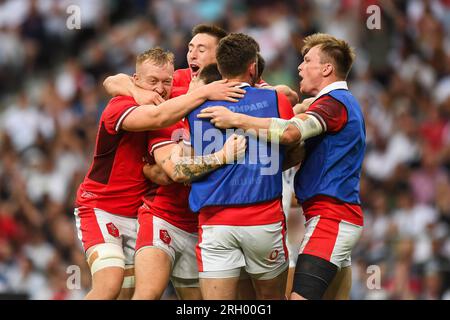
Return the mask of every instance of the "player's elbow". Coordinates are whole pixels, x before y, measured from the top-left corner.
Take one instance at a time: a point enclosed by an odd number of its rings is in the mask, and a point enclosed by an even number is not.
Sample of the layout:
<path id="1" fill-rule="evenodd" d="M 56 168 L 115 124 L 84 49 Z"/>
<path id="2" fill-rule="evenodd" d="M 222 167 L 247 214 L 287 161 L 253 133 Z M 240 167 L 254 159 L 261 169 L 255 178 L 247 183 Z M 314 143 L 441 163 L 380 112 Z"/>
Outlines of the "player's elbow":
<path id="1" fill-rule="evenodd" d="M 114 93 L 113 86 L 114 88 L 114 76 L 108 76 L 102 83 L 104 88 L 108 94 L 113 95 Z"/>
<path id="2" fill-rule="evenodd" d="M 177 176 L 172 177 L 172 180 L 177 183 L 182 183 L 189 182 L 189 178 L 185 176 L 181 176 L 177 175 Z"/>
<path id="3" fill-rule="evenodd" d="M 299 143 L 301 140 L 301 135 L 298 129 L 290 125 L 285 131 L 281 137 L 280 142 L 281 143 L 286 145 L 290 145 Z"/>
<path id="4" fill-rule="evenodd" d="M 296 105 L 299 101 L 299 99 L 298 94 L 294 91 L 290 89 L 290 91 L 288 95 L 286 95 L 291 105 L 292 106 Z"/>
<path id="5" fill-rule="evenodd" d="M 174 182 L 178 183 L 182 183 L 189 182 L 189 177 L 185 176 L 184 174 L 180 174 L 180 168 L 176 168 L 171 174 L 170 177 Z"/>
<path id="6" fill-rule="evenodd" d="M 128 75 L 120 73 L 115 75 L 106 77 L 104 81 L 103 82 L 103 86 L 108 94 L 112 95 L 113 96 L 121 95 L 125 95 L 126 91 L 122 91 L 125 89 L 119 89 L 126 85 L 129 77 Z"/>

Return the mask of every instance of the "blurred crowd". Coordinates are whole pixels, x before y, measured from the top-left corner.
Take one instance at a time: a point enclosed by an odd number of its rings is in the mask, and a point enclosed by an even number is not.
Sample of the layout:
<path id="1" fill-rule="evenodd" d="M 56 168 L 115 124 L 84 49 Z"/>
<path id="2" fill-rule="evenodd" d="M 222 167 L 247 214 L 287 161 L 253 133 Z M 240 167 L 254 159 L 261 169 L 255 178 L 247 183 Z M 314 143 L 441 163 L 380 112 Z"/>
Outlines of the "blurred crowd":
<path id="1" fill-rule="evenodd" d="M 352 299 L 450 299 L 450 0 L 387 1 L 383 0 L 288 0 L 284 1 L 238 0 L 0 0 L 0 298 L 10 295 L 31 299 L 81 299 L 90 287 L 90 275 L 76 233 L 73 214 L 75 192 L 90 164 L 99 117 L 108 100 L 101 84 L 106 76 L 120 72 L 133 74 L 135 55 L 156 45 L 172 50 L 176 58 L 176 68 L 186 68 L 186 53 L 192 27 L 199 23 L 215 23 L 232 32 L 247 32 L 259 42 L 266 65 L 264 79 L 271 84 L 286 84 L 298 91 L 298 65 L 301 61 L 299 50 L 305 36 L 320 31 L 346 39 L 357 50 L 357 59 L 349 79 L 350 88 L 360 101 L 365 115 L 367 135 L 367 149 L 361 183 L 361 195 L 365 217 L 363 236 L 353 255 Z M 366 7 L 376 4 L 380 7 L 381 29 L 368 29 Z M 67 20 L 71 14 L 67 9 L 70 4 L 78 5 L 81 13 L 80 29 L 68 29 Z M 80 276 L 68 287 L 67 266 L 78 266 Z M 169 289 L 165 298 L 174 298 Z"/>

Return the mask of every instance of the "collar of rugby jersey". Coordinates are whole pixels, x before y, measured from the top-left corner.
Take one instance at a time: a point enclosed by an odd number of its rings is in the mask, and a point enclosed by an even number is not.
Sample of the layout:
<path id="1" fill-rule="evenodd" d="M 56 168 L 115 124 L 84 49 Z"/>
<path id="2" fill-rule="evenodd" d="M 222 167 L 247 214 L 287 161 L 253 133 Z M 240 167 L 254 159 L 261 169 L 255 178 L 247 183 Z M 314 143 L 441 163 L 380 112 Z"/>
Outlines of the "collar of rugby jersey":
<path id="1" fill-rule="evenodd" d="M 330 84 L 325 87 L 316 95 L 315 100 L 316 100 L 322 96 L 334 90 L 341 89 L 343 89 L 348 90 L 348 86 L 346 81 L 337 81 Z"/>
<path id="2" fill-rule="evenodd" d="M 249 84 L 245 82 L 240 82 L 242 83 L 237 86 L 239 88 L 247 87 L 251 87 L 250 84 Z"/>

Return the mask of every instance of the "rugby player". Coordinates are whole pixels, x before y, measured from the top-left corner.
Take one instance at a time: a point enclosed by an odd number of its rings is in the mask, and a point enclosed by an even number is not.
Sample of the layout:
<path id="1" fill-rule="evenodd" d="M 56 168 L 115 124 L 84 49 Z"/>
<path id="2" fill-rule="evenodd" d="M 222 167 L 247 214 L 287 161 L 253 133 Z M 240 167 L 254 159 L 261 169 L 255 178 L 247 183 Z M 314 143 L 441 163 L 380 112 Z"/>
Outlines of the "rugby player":
<path id="1" fill-rule="evenodd" d="M 203 298 L 199 289 L 197 262 L 195 255 L 195 248 L 198 238 L 198 215 L 190 210 L 188 205 L 189 187 L 185 182 L 190 182 L 242 156 L 245 151 L 245 137 L 232 135 L 225 144 L 224 148 L 213 154 L 204 156 L 190 157 L 190 150 L 177 143 L 183 138 L 184 124 L 180 122 L 170 127 L 149 132 L 148 149 L 153 160 L 174 183 L 161 186 L 155 186 L 144 198 L 144 203 L 138 212 L 139 231 L 137 239 L 135 260 L 136 276 L 136 290 L 133 299 L 160 299 L 167 285 L 170 278 L 179 298 L 183 300 L 197 300 Z M 199 76 L 190 83 L 190 90 L 222 78 L 216 66 L 212 64 L 203 68 Z"/>
<path id="2" fill-rule="evenodd" d="M 148 191 L 148 183 L 142 173 L 143 163 L 142 159 L 146 151 L 147 130 L 153 130 L 174 124 L 196 106 L 210 98 L 221 100 L 225 98 L 236 102 L 243 91 L 236 88 L 234 83 L 223 80 L 199 88 L 186 95 L 169 100 L 157 106 L 138 105 L 132 97 L 122 96 L 112 98 L 101 115 L 97 136 L 93 162 L 83 182 L 78 189 L 77 194 L 75 213 L 78 235 L 83 245 L 92 275 L 92 288 L 85 299 L 117 299 L 123 286 L 122 297 L 130 297 L 134 286 L 133 257 L 137 231 L 136 226 L 137 211 L 142 202 L 141 197 Z M 173 71 L 173 54 L 166 52 L 159 48 L 154 48 L 137 57 L 136 72 L 132 79 L 136 84 L 148 90 L 159 90 L 164 97 L 169 97 Z"/>
<path id="3" fill-rule="evenodd" d="M 288 264 L 288 254 L 285 242 L 285 227 L 281 199 L 282 179 L 280 174 L 284 151 L 270 153 L 276 163 L 273 174 L 261 175 L 261 171 L 264 166 L 260 158 L 255 164 L 249 164 L 249 159 L 257 155 L 247 153 L 244 164 L 227 165 L 213 172 L 203 179 L 192 183 L 189 201 L 192 210 L 199 213 L 199 237 L 197 249 L 201 289 L 204 299 L 237 299 L 239 276 L 243 267 L 252 279 L 257 299 L 281 299 L 285 297 L 286 275 Z M 258 116 L 273 116 L 287 119 L 293 116 L 292 108 L 286 97 L 274 90 L 254 88 L 258 76 L 257 63 L 257 48 L 253 39 L 245 34 L 232 34 L 220 40 L 217 52 L 218 67 L 223 77 L 242 82 L 241 87 L 247 91 L 245 97 L 236 104 L 229 104 L 229 108 L 238 108 L 243 112 Z M 196 115 L 216 102 L 206 102 L 188 115 L 191 143 L 196 154 L 202 154 L 209 146 L 203 135 L 203 130 L 214 130 L 209 121 L 199 121 Z M 227 134 L 216 129 L 215 133 L 224 138 Z M 270 148 L 264 141 L 260 146 Z"/>

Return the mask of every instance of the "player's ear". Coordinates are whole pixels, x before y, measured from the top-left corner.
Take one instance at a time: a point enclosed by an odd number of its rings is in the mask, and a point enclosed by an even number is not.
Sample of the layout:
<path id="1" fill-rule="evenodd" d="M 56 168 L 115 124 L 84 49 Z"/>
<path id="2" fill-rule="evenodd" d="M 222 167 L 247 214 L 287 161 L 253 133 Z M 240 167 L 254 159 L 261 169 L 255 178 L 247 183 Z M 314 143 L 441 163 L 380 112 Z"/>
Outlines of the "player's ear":
<path id="1" fill-rule="evenodd" d="M 134 73 L 132 77 L 134 83 L 136 83 L 139 79 L 139 77 L 137 73 Z"/>
<path id="2" fill-rule="evenodd" d="M 333 73 L 334 69 L 334 68 L 333 64 L 329 63 L 325 63 L 323 66 L 322 73 L 324 77 L 328 77 L 329 76 Z"/>
<path id="3" fill-rule="evenodd" d="M 257 63 L 255 62 L 251 62 L 253 63 L 250 63 L 248 71 L 250 76 L 251 76 L 252 79 L 255 79 L 257 76 Z"/>

